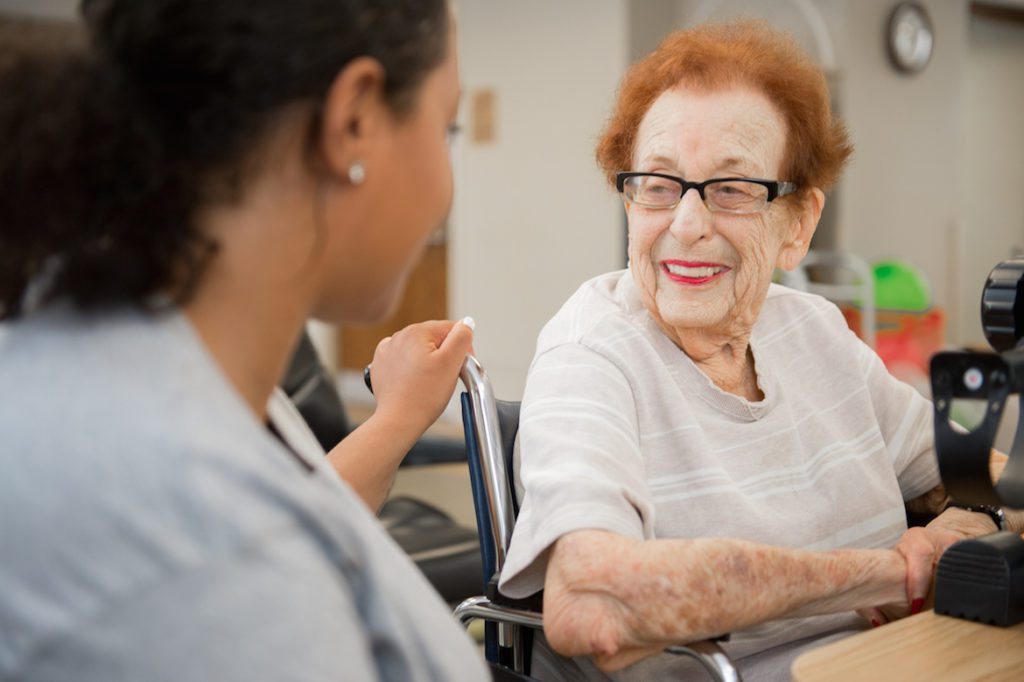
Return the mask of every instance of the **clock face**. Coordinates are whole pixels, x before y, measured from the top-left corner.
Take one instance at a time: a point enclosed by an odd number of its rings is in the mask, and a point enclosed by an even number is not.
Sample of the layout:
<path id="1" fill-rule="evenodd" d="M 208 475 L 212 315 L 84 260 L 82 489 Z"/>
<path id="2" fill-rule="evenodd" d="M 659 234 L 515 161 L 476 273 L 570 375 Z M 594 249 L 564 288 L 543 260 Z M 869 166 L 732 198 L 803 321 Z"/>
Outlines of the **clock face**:
<path id="1" fill-rule="evenodd" d="M 888 26 L 888 45 L 890 57 L 896 67 L 903 72 L 912 73 L 922 70 L 930 59 L 933 50 L 934 40 L 931 22 L 923 7 L 916 3 L 909 2 L 898 5 L 891 14 Z"/>

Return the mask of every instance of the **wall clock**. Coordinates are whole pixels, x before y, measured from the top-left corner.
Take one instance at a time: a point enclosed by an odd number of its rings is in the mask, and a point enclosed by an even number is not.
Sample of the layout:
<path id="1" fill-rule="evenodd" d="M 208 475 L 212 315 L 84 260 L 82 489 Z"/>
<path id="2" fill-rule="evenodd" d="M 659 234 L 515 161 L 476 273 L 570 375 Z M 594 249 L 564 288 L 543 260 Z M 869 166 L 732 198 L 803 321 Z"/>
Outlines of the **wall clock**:
<path id="1" fill-rule="evenodd" d="M 889 19 L 886 38 L 889 56 L 895 68 L 904 73 L 910 74 L 919 72 L 927 65 L 932 55 L 934 44 L 934 35 L 931 20 L 923 6 L 915 2 L 904 2 L 897 5 L 892 12 Z"/>

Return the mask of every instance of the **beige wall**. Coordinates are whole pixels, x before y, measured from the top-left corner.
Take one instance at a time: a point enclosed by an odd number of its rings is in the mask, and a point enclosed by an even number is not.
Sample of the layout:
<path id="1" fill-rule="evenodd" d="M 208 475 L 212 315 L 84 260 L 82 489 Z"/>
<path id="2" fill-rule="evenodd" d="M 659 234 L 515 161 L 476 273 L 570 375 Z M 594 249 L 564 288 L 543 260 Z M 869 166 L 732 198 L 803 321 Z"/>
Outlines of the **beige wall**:
<path id="1" fill-rule="evenodd" d="M 967 3 L 953 0 L 924 0 L 935 27 L 935 50 L 930 64 L 919 74 L 905 77 L 889 65 L 883 42 L 884 29 L 893 4 L 882 0 L 848 3 L 842 27 L 832 27 L 838 36 L 842 110 L 857 150 L 842 182 L 838 224 L 838 247 L 869 259 L 892 256 L 905 257 L 922 269 L 931 282 L 935 302 L 956 317 L 955 277 L 949 277 L 960 220 L 960 197 L 956 188 L 961 170 L 959 141 L 968 14 Z"/>
<path id="2" fill-rule="evenodd" d="M 462 116 L 467 130 L 455 148 L 456 194 L 450 233 L 450 311 L 453 316 L 473 315 L 478 322 L 475 350 L 489 372 L 499 397 L 519 398 L 539 330 L 580 283 L 593 275 L 624 266 L 624 216 L 616 195 L 604 183 L 594 164 L 594 145 L 627 60 L 626 3 L 619 0 L 521 0 L 461 0 L 457 3 L 465 103 Z M 475 89 L 490 88 L 496 93 L 496 141 L 475 145 L 470 138 L 469 102 Z"/>

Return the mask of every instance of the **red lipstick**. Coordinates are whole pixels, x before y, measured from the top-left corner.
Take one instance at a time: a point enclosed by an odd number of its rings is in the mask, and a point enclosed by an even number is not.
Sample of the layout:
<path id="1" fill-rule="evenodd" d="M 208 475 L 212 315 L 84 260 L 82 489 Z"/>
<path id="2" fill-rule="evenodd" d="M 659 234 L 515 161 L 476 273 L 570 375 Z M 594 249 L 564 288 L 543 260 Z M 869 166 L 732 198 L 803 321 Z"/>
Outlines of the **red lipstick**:
<path id="1" fill-rule="evenodd" d="M 670 280 L 683 284 L 692 285 L 701 285 L 712 281 L 720 277 L 731 269 L 719 263 L 683 261 L 679 260 L 663 260 L 661 266 L 663 271 Z"/>

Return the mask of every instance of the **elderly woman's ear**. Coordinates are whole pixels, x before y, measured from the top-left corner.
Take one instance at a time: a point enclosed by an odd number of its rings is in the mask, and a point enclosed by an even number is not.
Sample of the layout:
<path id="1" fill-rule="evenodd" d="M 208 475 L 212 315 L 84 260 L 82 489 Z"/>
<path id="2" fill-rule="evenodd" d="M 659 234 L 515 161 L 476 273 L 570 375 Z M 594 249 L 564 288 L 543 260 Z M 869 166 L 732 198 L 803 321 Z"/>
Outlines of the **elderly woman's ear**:
<path id="1" fill-rule="evenodd" d="M 812 188 L 799 205 L 794 207 L 788 235 L 779 253 L 777 267 L 787 271 L 792 271 L 798 266 L 808 252 L 811 239 L 815 231 L 823 209 L 825 201 L 824 193 L 819 188 Z"/>

